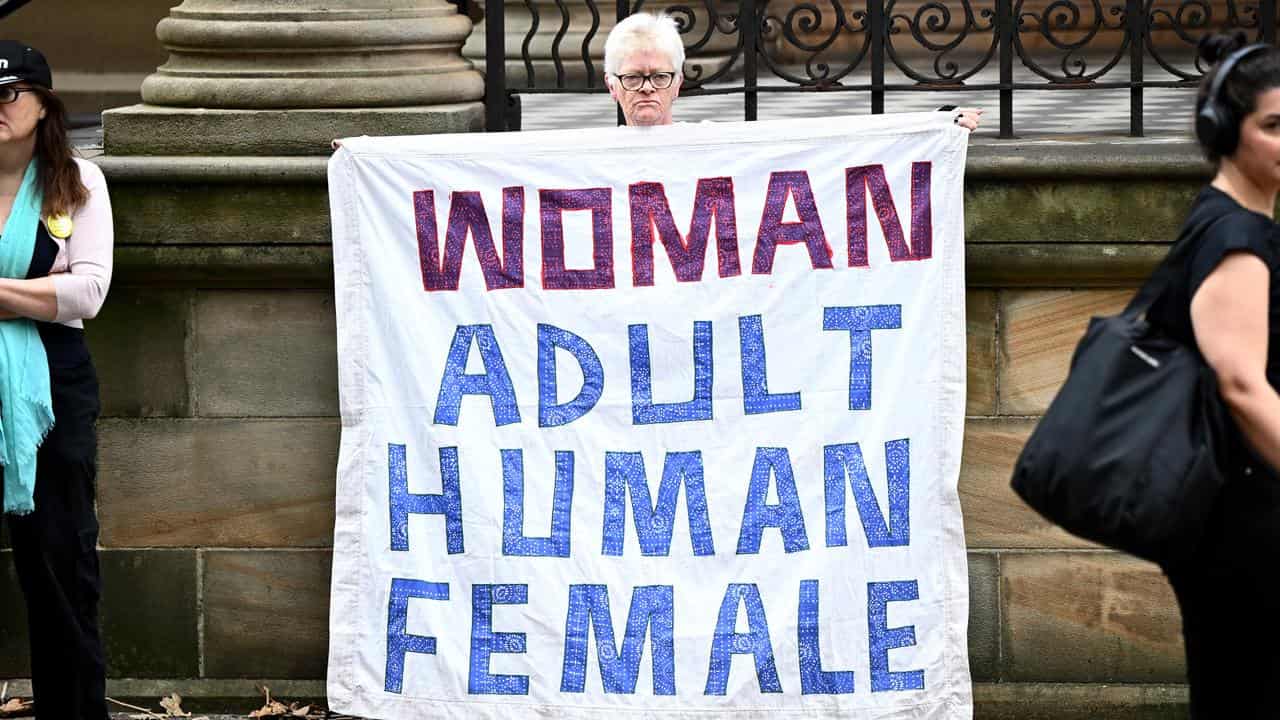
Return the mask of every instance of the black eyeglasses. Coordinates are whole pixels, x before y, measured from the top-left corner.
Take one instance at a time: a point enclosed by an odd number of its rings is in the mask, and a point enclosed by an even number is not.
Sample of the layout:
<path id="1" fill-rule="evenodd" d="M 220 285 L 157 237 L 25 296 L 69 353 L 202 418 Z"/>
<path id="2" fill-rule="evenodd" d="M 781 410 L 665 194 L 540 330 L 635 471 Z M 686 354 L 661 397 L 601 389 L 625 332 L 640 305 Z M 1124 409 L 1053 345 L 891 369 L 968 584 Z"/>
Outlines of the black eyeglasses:
<path id="1" fill-rule="evenodd" d="M 673 83 L 676 73 L 672 72 L 659 72 L 648 75 L 632 73 L 616 75 L 622 87 L 628 91 L 636 91 L 642 88 L 647 80 L 655 90 L 661 90 L 669 88 Z"/>
<path id="2" fill-rule="evenodd" d="M 0 86 L 0 105 L 6 104 L 10 104 L 16 101 L 23 92 L 35 92 L 35 88 L 19 88 L 11 85 Z"/>

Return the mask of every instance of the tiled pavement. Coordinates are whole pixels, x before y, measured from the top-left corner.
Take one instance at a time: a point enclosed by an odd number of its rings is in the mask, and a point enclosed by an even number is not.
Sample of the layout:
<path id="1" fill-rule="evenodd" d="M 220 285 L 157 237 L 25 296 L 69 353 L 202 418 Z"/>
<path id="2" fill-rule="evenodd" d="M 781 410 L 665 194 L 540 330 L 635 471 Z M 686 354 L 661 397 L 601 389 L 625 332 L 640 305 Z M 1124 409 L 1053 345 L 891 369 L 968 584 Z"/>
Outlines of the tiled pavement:
<path id="1" fill-rule="evenodd" d="M 1021 137 L 1052 135 L 1128 135 L 1130 127 L 1130 90 L 1071 89 L 1015 90 L 1013 94 L 1014 135 Z M 523 131 L 612 125 L 617 121 L 613 102 L 603 90 L 590 93 L 521 95 Z M 764 91 L 758 93 L 758 119 L 773 119 L 870 113 L 870 94 L 865 91 Z M 986 111 L 978 136 L 997 137 L 1000 125 L 999 93 L 991 90 L 952 89 L 895 91 L 886 94 L 885 112 L 928 111 L 943 105 L 979 107 Z M 1145 134 L 1152 136 L 1189 135 L 1195 88 L 1145 88 L 1143 92 Z M 679 97 L 674 113 L 678 121 L 743 120 L 743 97 L 742 93 Z M 1024 68 L 1015 68 L 1014 82 L 1049 87 L 1048 81 Z M 967 81 L 971 85 L 990 85 L 999 82 L 995 68 L 988 67 Z M 1123 62 L 1103 76 L 1101 81 L 1123 81 L 1129 74 Z M 770 89 L 789 85 L 773 77 L 761 79 L 760 85 Z M 890 73 L 885 80 L 892 84 L 907 84 L 907 77 Z M 851 76 L 843 80 L 848 85 L 867 84 L 866 76 Z M 1147 81 L 1169 81 L 1170 75 L 1148 72 Z M 741 85 L 740 81 L 710 86 L 724 88 Z"/>
<path id="2" fill-rule="evenodd" d="M 1020 137 L 1052 135 L 1126 135 L 1129 131 L 1129 90 L 1060 91 L 1016 91 L 1014 97 L 1014 134 Z M 615 105 L 604 92 L 593 94 L 543 94 L 522 96 L 522 131 L 615 125 Z M 759 92 L 758 119 L 773 119 L 870 113 L 869 93 L 850 91 L 844 92 Z M 999 94 L 985 91 L 957 92 L 893 92 L 886 97 L 885 112 L 927 111 L 946 104 L 985 109 L 979 136 L 997 137 L 999 130 Z M 1146 89 L 1145 94 L 1144 130 L 1147 136 L 1169 136 L 1190 134 L 1194 89 Z M 674 115 L 677 120 L 692 122 L 707 120 L 742 120 L 744 98 L 740 93 L 678 98 Z"/>

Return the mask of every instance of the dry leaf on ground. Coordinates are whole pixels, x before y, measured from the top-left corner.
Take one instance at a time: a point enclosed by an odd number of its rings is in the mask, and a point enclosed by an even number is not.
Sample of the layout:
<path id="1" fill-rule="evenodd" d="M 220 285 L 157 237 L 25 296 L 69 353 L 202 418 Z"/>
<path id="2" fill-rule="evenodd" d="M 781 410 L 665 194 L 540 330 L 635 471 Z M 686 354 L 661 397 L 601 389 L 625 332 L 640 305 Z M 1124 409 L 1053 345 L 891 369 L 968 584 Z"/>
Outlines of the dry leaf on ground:
<path id="1" fill-rule="evenodd" d="M 298 702 L 292 702 L 287 706 L 277 700 L 272 700 L 269 687 L 261 686 L 257 689 L 263 693 L 265 703 L 263 707 L 250 713 L 248 718 L 266 718 L 279 717 L 302 718 L 325 718 L 325 711 L 321 708 L 316 708 L 314 716 L 312 704 L 305 704 Z"/>
<path id="2" fill-rule="evenodd" d="M 289 708 L 277 701 L 272 700 L 267 702 L 263 707 L 249 714 L 249 718 L 282 717 L 287 716 L 290 712 Z"/>
<path id="3" fill-rule="evenodd" d="M 167 712 L 167 717 L 190 717 L 191 713 L 184 711 L 181 706 L 182 698 L 179 694 L 175 693 L 160 699 L 159 703 Z"/>
<path id="4" fill-rule="evenodd" d="M 323 715 L 313 715 L 313 709 L 311 705 L 305 705 L 295 702 L 287 706 L 278 701 L 271 701 L 259 709 L 250 713 L 248 717 L 253 718 L 302 718 L 323 717 Z M 315 713 L 323 713 L 318 708 Z"/>

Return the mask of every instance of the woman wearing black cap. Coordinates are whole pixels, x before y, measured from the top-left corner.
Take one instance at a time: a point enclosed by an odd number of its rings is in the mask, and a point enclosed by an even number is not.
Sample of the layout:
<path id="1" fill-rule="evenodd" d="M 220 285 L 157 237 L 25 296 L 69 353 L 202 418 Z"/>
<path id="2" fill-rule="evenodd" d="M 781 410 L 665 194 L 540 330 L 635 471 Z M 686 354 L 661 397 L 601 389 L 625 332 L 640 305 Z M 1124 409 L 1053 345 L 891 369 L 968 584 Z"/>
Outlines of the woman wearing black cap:
<path id="1" fill-rule="evenodd" d="M 97 378 L 84 341 L 82 320 L 95 316 L 105 297 L 111 273 L 113 235 L 111 211 L 104 178 L 97 166 L 72 156 L 62 101 L 53 93 L 50 69 L 40 52 L 17 42 L 0 41 L 0 410 L 0 463 L 3 467 L 3 519 L 9 524 L 15 567 L 27 602 L 36 718 L 43 720 L 106 720 L 104 659 L 97 616 L 101 585 L 96 547 L 98 528 L 94 507 L 96 437 L 94 427 L 99 408 Z"/>
<path id="2" fill-rule="evenodd" d="M 1220 394 L 1234 422 L 1227 433 L 1223 464 L 1226 482 L 1209 515 L 1205 540 L 1196 552 L 1165 567 L 1182 611 L 1192 711 L 1194 718 L 1273 718 L 1280 714 L 1273 693 L 1280 680 L 1280 472 L 1280 300 L 1280 238 L 1273 216 L 1280 187 L 1280 48 L 1248 44 L 1241 36 L 1211 35 L 1201 43 L 1201 56 L 1214 66 L 1201 87 L 1197 107 L 1197 136 L 1216 173 L 1191 206 L 1179 242 L 1194 244 L 1183 276 L 1148 313 L 1148 319 L 1185 343 L 1195 345 L 1218 378 Z"/>

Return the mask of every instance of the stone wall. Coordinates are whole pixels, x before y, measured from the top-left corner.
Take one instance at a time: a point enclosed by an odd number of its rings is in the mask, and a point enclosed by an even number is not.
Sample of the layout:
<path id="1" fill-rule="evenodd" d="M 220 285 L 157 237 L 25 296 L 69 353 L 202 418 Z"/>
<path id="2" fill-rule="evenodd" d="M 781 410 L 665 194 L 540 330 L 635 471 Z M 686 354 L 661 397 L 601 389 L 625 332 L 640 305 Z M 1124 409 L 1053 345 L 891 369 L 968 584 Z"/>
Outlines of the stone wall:
<path id="1" fill-rule="evenodd" d="M 971 152 L 966 208 L 969 249 L 969 392 L 964 456 L 960 487 L 970 558 L 971 613 L 970 652 L 981 717 L 1185 717 L 1185 695 L 1174 685 L 1185 681 L 1180 619 L 1171 590 L 1157 566 L 1091 545 L 1060 530 L 1027 508 L 1009 489 L 1010 471 L 1020 449 L 1066 375 L 1069 358 L 1090 316 L 1118 313 L 1174 236 L 1203 172 L 1191 147 L 1157 149 L 1146 142 L 1028 143 Z"/>
<path id="2" fill-rule="evenodd" d="M 106 596 L 103 614 L 114 695 L 154 697 L 173 690 L 200 699 L 253 695 L 254 682 L 265 681 L 278 692 L 317 696 L 323 692 L 335 464 L 338 436 L 333 300 L 323 158 L 247 159 L 112 157 L 100 159 L 110 181 L 117 217 L 117 276 L 105 310 L 88 328 L 103 387 L 99 500 Z M 967 183 L 969 413 L 960 486 L 970 558 L 970 652 L 980 718 L 1185 718 L 1179 619 L 1170 591 L 1156 567 L 1081 542 L 1055 529 L 1025 508 L 1007 487 L 1011 463 L 1066 372 L 1066 361 L 1089 315 L 1115 312 L 1163 253 L 1205 172 L 1189 145 L 1119 139 L 1094 142 L 979 143 L 971 149 Z M 0 550 L 0 679 L 26 676 L 26 642 L 9 552 Z"/>

